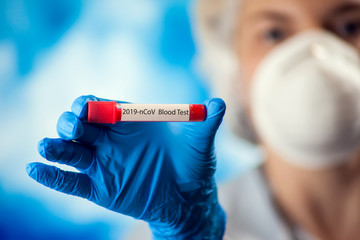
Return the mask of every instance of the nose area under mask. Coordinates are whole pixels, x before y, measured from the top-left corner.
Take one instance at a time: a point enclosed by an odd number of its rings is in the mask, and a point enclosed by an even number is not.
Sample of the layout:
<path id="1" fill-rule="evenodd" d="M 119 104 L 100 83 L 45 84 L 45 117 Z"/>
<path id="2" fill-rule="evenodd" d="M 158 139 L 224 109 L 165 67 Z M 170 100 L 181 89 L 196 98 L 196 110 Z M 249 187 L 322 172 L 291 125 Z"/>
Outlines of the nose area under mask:
<path id="1" fill-rule="evenodd" d="M 278 47 L 267 56 L 260 65 L 253 80 L 252 91 L 252 102 L 254 125 L 260 137 L 270 146 L 291 163 L 301 167 L 315 169 L 328 167 L 344 161 L 360 144 L 360 61 L 356 50 L 338 38 L 326 32 L 309 32 L 294 37 Z"/>
<path id="2" fill-rule="evenodd" d="M 347 132 L 351 134 L 349 127 L 354 120 L 356 120 L 357 115 L 354 110 L 356 107 L 353 97 L 356 93 L 351 85 L 345 83 L 341 80 L 319 68 L 316 60 L 311 60 L 300 64 L 283 74 L 284 81 L 273 89 L 273 95 L 268 108 L 274 115 L 273 124 L 277 126 L 281 132 L 289 141 L 293 140 L 293 144 L 301 146 L 304 148 L 313 146 L 323 148 L 330 147 L 329 151 L 338 144 L 343 144 L 347 138 L 346 135 L 339 139 L 335 138 L 340 133 Z M 306 130 L 317 129 L 317 134 Z"/>

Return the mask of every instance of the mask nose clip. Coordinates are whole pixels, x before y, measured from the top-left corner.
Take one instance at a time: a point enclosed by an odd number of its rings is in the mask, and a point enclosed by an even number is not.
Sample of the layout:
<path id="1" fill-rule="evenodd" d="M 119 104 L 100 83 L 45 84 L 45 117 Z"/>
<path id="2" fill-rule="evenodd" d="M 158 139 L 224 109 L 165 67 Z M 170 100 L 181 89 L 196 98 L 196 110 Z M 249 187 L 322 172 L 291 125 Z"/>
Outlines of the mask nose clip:
<path id="1" fill-rule="evenodd" d="M 319 60 L 325 60 L 329 58 L 329 49 L 327 47 L 320 43 L 315 42 L 310 45 L 310 52 L 313 57 Z"/>

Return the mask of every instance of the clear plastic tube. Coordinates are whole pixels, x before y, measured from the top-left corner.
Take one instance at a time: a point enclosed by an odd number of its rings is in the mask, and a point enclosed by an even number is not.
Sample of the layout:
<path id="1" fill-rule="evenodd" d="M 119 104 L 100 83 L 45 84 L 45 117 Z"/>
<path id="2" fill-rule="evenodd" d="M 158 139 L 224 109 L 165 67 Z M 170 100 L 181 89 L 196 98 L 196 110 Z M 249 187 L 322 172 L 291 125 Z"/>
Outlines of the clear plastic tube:
<path id="1" fill-rule="evenodd" d="M 121 121 L 126 122 L 194 122 L 205 121 L 207 113 L 205 105 L 199 104 L 138 104 L 118 103 L 114 101 L 88 101 L 88 122 L 93 123 L 103 123 L 114 124 Z"/>

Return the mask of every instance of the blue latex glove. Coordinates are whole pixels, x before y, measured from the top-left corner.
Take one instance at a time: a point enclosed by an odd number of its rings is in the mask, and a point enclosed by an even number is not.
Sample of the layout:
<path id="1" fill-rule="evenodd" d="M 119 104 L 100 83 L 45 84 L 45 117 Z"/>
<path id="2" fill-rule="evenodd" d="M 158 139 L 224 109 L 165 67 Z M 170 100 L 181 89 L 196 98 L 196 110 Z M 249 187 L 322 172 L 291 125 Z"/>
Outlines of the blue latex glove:
<path id="1" fill-rule="evenodd" d="M 61 192 L 85 198 L 97 204 L 113 211 L 147 221 L 156 239 L 221 239 L 223 235 L 225 226 L 225 215 L 218 202 L 214 175 L 216 167 L 216 160 L 214 150 L 214 140 L 215 134 L 222 120 L 225 110 L 225 103 L 220 99 L 212 99 L 206 103 L 208 114 L 206 121 L 194 123 L 172 123 L 124 122 L 113 125 L 98 125 L 86 123 L 87 109 L 87 101 L 105 101 L 93 96 L 84 96 L 75 100 L 72 106 L 72 112 L 64 112 L 58 122 L 57 128 L 60 139 L 53 139 L 45 138 L 39 142 L 38 149 L 40 155 L 50 161 L 72 166 L 78 169 L 80 173 L 64 171 L 57 168 L 40 163 L 31 163 L 27 165 L 27 171 L 30 177 L 46 186 Z"/>

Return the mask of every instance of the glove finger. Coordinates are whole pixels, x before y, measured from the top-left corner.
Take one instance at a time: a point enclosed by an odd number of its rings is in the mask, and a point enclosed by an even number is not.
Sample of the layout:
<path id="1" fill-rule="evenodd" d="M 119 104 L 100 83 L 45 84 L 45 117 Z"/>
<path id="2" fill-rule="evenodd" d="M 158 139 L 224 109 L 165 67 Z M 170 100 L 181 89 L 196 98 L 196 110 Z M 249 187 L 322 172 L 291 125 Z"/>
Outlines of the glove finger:
<path id="1" fill-rule="evenodd" d="M 226 106 L 223 100 L 218 98 L 214 98 L 205 102 L 207 109 L 207 118 L 204 122 L 196 123 L 186 123 L 185 128 L 186 133 L 184 134 L 187 145 L 187 147 L 191 149 L 192 154 L 192 158 L 187 161 L 186 160 L 182 163 L 186 165 L 182 167 L 189 170 L 188 175 L 197 178 L 202 179 L 213 176 L 215 172 L 216 168 L 216 160 L 214 148 L 214 141 L 215 135 L 221 123 L 226 110 Z"/>
<path id="2" fill-rule="evenodd" d="M 94 143 L 102 130 L 102 126 L 91 124 L 81 122 L 79 118 L 72 112 L 64 112 L 60 117 L 57 124 L 57 131 L 59 136 L 64 140 L 70 141 L 73 140 L 86 144 L 90 144 Z"/>
<path id="3" fill-rule="evenodd" d="M 89 199 L 91 192 L 91 182 L 88 176 L 84 174 L 65 171 L 59 169 L 53 166 L 46 165 L 41 163 L 35 163 L 31 163 L 26 166 L 26 170 L 28 174 L 31 178 L 47 187 L 48 187 L 57 191 L 72 195 L 77 196 L 84 198 Z"/>
<path id="4" fill-rule="evenodd" d="M 87 120 L 88 112 L 88 104 L 86 104 L 90 101 L 114 101 L 112 100 L 106 99 L 97 97 L 92 95 L 83 95 L 85 96 L 81 96 L 74 100 L 73 104 L 72 102 L 71 110 L 79 119 L 83 120 Z M 127 102 L 117 101 L 116 102 L 121 103 L 125 103 Z"/>
<path id="5" fill-rule="evenodd" d="M 84 95 L 86 96 L 81 96 L 74 100 L 73 104 L 72 102 L 71 110 L 79 119 L 83 120 L 87 120 L 88 111 L 87 104 L 88 101 L 100 101 L 100 99 L 92 95 Z M 104 98 L 103 101 L 106 101 Z"/>
<path id="6" fill-rule="evenodd" d="M 85 124 L 87 124 L 83 122 L 87 122 L 88 110 L 88 104 L 86 104 L 90 101 L 114 101 L 112 100 L 97 97 L 92 95 L 85 95 L 79 97 L 75 99 L 71 107 L 71 111 Z M 107 127 L 118 133 L 122 135 L 126 135 L 131 134 L 135 132 L 142 131 L 139 129 L 141 129 L 146 125 L 151 125 L 151 123 L 139 123 L 141 124 L 134 122 L 119 122 L 115 124 L 90 124 L 93 126 L 100 126 Z M 115 101 L 118 103 L 128 103 L 130 102 L 120 101 Z"/>
<path id="7" fill-rule="evenodd" d="M 204 103 L 207 108 L 207 119 L 203 122 L 192 122 L 186 123 L 186 130 L 187 136 L 195 142 L 208 142 L 211 144 L 216 133 L 223 119 L 224 113 L 225 115 L 226 106 L 223 100 L 219 98 L 214 98 L 209 100 Z M 209 147 L 205 144 L 199 144 L 205 151 Z"/>
<path id="8" fill-rule="evenodd" d="M 92 150 L 78 143 L 70 141 L 65 141 L 61 139 L 55 139 L 45 138 L 40 140 L 38 144 L 38 151 L 40 155 L 49 161 L 68 165 L 76 168 L 81 171 L 88 169 L 92 163 L 93 159 L 93 154 Z"/>

